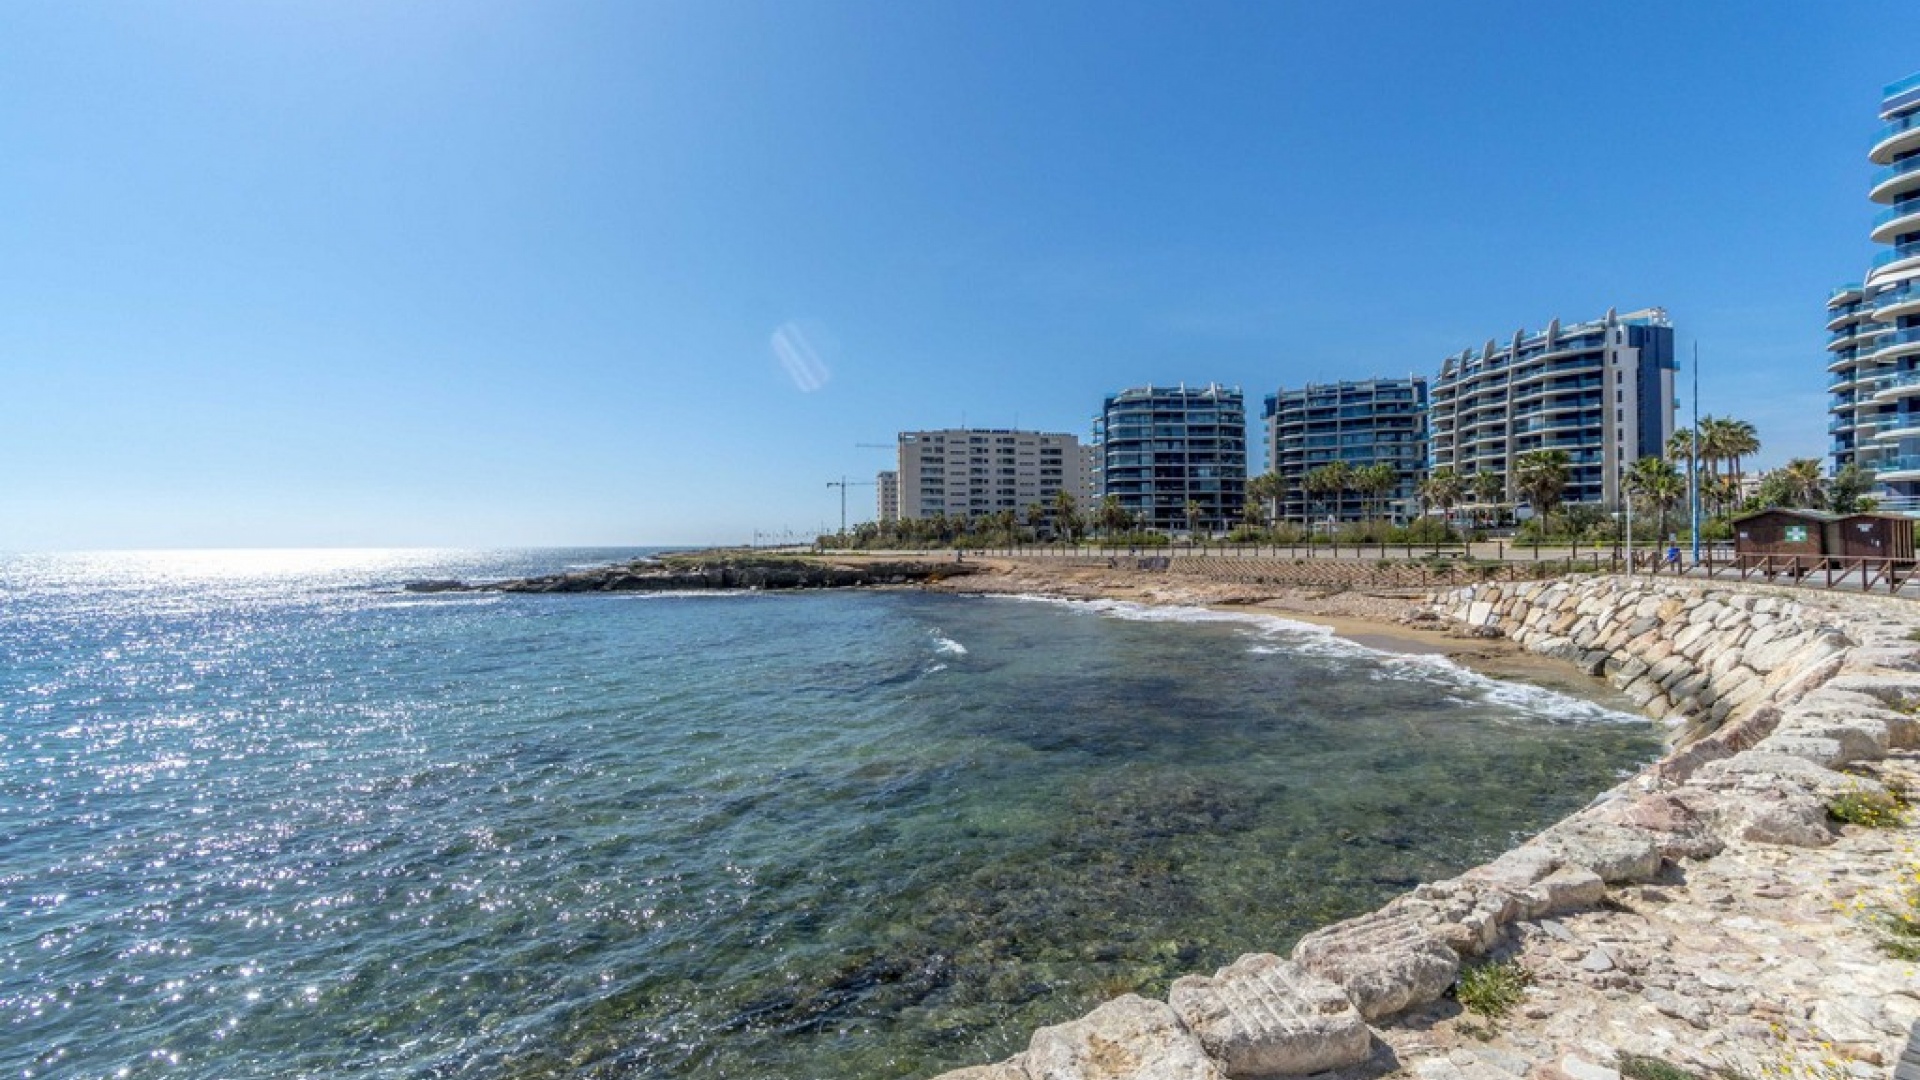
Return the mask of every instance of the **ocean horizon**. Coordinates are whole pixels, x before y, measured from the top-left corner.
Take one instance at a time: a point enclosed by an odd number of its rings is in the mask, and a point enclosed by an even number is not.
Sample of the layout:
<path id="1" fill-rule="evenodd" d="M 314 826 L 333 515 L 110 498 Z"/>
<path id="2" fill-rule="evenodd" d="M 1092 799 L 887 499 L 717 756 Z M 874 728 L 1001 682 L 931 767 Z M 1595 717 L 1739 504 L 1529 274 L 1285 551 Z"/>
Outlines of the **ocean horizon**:
<path id="1" fill-rule="evenodd" d="M 540 1075 L 800 1078 L 922 1076 L 1016 1052 L 1034 1026 L 1067 1020 L 1120 991 L 1153 992 L 1251 951 L 1284 951 L 1300 934 L 1493 856 L 1579 806 L 1659 751 L 1652 725 L 1594 702 L 1479 676 L 1439 659 L 1382 654 L 1282 618 L 1117 603 L 953 596 L 901 590 L 639 595 L 408 594 L 413 579 L 493 580 L 601 565 L 661 548 L 252 550 L 0 555 L 0 926 L 0 1070 L 23 1076 Z"/>

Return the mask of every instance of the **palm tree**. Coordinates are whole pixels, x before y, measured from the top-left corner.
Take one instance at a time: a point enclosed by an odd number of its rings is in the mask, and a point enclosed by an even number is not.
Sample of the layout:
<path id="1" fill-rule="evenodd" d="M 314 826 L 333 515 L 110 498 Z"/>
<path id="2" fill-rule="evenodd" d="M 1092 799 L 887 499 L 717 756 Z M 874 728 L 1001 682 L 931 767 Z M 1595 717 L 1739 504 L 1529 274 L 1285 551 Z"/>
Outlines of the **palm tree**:
<path id="1" fill-rule="evenodd" d="M 1265 516 L 1269 521 L 1278 515 L 1277 502 L 1285 490 L 1285 480 L 1276 472 L 1270 471 L 1248 481 L 1247 488 L 1248 504 L 1252 505 L 1256 502 L 1264 503 Z"/>
<path id="2" fill-rule="evenodd" d="M 1767 475 L 1761 483 L 1761 500 L 1763 504 L 1790 507 L 1820 509 L 1826 502 L 1821 461 L 1811 458 L 1792 459 L 1784 466 Z"/>
<path id="3" fill-rule="evenodd" d="M 1350 485 L 1364 497 L 1370 496 L 1374 501 L 1373 516 L 1383 518 L 1384 498 L 1397 486 L 1399 479 L 1398 471 L 1389 463 L 1381 462 L 1363 466 L 1352 471 Z"/>
<path id="4" fill-rule="evenodd" d="M 1420 483 L 1420 496 L 1430 505 L 1440 509 L 1444 520 L 1449 518 L 1452 507 L 1464 498 L 1467 488 L 1466 481 L 1449 466 L 1441 466 Z"/>
<path id="5" fill-rule="evenodd" d="M 1063 489 L 1056 494 L 1054 501 L 1054 511 L 1057 528 L 1061 530 L 1064 540 L 1070 544 L 1083 525 L 1076 498 L 1069 492 Z"/>
<path id="6" fill-rule="evenodd" d="M 1190 499 L 1183 508 L 1190 538 L 1198 529 L 1198 523 L 1204 512 L 1204 507 L 1196 500 Z"/>
<path id="7" fill-rule="evenodd" d="M 1656 457 L 1645 457 L 1633 463 L 1627 473 L 1626 484 L 1630 494 L 1638 494 L 1641 502 L 1657 512 L 1659 533 L 1662 537 L 1668 534 L 1668 514 L 1686 497 L 1687 483 L 1680 471 L 1672 462 Z"/>
<path id="8" fill-rule="evenodd" d="M 1723 426 L 1718 435 L 1719 449 L 1729 462 L 1731 476 L 1737 482 L 1741 476 L 1741 459 L 1757 453 L 1761 445 L 1754 425 L 1744 420 L 1726 419 L 1718 422 Z"/>
<path id="9" fill-rule="evenodd" d="M 1131 526 L 1133 520 L 1133 514 L 1125 508 L 1117 495 L 1109 494 L 1102 501 L 1096 513 L 1096 523 L 1110 540 L 1118 530 Z"/>
<path id="10" fill-rule="evenodd" d="M 1497 508 L 1506 492 L 1505 478 L 1499 473 L 1481 472 L 1471 476 L 1472 486 L 1476 499 L 1489 508 Z M 1493 524 L 1497 519 L 1497 512 L 1489 509 L 1489 525 Z"/>
<path id="11" fill-rule="evenodd" d="M 1047 521 L 1048 515 L 1048 508 L 1043 504 L 1036 501 L 1028 505 L 1025 509 L 1025 523 L 1032 532 L 1035 541 L 1039 540 L 1041 532 Z"/>
<path id="12" fill-rule="evenodd" d="M 1310 470 L 1306 475 L 1303 486 L 1308 494 L 1320 496 L 1323 501 L 1330 495 L 1335 507 L 1335 517 L 1338 512 L 1339 496 L 1351 486 L 1353 470 L 1344 460 L 1337 460 Z"/>
<path id="13" fill-rule="evenodd" d="M 1570 457 L 1565 450 L 1550 449 L 1532 451 L 1520 456 L 1516 462 L 1514 482 L 1517 492 L 1523 495 L 1541 516 L 1541 528 L 1544 530 L 1554 510 L 1559 504 L 1569 478 Z"/>

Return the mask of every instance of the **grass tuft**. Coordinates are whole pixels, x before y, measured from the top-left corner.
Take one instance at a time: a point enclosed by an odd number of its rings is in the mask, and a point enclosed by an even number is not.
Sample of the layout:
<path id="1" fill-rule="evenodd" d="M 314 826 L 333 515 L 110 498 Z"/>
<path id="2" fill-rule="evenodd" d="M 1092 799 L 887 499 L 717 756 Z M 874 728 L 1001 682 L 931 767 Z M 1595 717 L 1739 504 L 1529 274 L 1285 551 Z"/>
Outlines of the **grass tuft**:
<path id="1" fill-rule="evenodd" d="M 1622 1051 L 1616 1054 L 1616 1070 L 1627 1080 L 1703 1080 L 1698 1075 L 1662 1058 Z"/>
<path id="2" fill-rule="evenodd" d="M 1462 969 L 1456 985 L 1456 997 L 1464 1009 L 1490 1019 L 1504 1017 L 1519 1003 L 1532 980 L 1531 973 L 1515 961 L 1485 963 Z"/>

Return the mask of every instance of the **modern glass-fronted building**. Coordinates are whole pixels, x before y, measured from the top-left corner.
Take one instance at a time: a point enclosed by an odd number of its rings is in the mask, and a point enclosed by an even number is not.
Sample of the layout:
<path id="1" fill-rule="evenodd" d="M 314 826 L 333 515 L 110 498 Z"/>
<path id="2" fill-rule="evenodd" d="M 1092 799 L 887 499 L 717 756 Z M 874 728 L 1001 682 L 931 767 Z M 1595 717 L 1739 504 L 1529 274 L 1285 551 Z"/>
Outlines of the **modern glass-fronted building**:
<path id="1" fill-rule="evenodd" d="M 1151 386 L 1126 390 L 1106 398 L 1102 412 L 1093 422 L 1099 493 L 1115 496 L 1143 527 L 1173 532 L 1188 530 L 1188 503 L 1199 505 L 1196 532 L 1232 528 L 1243 516 L 1247 470 L 1247 438 L 1243 392 L 1212 384 L 1202 388 Z"/>
<path id="2" fill-rule="evenodd" d="M 1419 484 L 1427 474 L 1427 429 L 1428 383 L 1425 377 L 1412 376 L 1402 379 L 1374 379 L 1326 384 L 1309 384 L 1302 389 L 1282 389 L 1265 399 L 1267 469 L 1282 478 L 1285 489 L 1276 506 L 1279 521 L 1323 520 L 1356 521 L 1384 514 L 1406 517 L 1415 512 Z M 1351 490 L 1338 493 L 1309 493 L 1304 485 L 1308 473 L 1338 461 L 1356 469 L 1384 463 L 1396 472 L 1393 491 L 1378 497 Z"/>
<path id="3" fill-rule="evenodd" d="M 1867 155 L 1876 167 L 1868 196 L 1883 207 L 1871 221 L 1869 240 L 1886 247 L 1873 260 L 1864 280 L 1835 289 L 1827 302 L 1832 459 L 1835 470 L 1853 462 L 1874 474 L 1883 509 L 1920 514 L 1920 73 L 1885 87 L 1880 107 L 1881 126 Z"/>
<path id="4" fill-rule="evenodd" d="M 1563 326 L 1556 319 L 1541 333 L 1516 332 L 1505 346 L 1489 340 L 1484 347 L 1447 358 L 1433 387 L 1430 414 L 1431 468 L 1448 467 L 1463 476 L 1491 473 L 1503 477 L 1507 501 L 1514 500 L 1513 473 L 1517 460 L 1531 451 L 1557 449 L 1568 453 L 1570 479 L 1562 500 L 1569 504 L 1618 505 L 1622 469 L 1642 457 L 1661 456 L 1673 429 L 1675 360 L 1672 327 L 1663 308 L 1652 308 L 1621 315 L 1610 310 L 1603 319 Z"/>

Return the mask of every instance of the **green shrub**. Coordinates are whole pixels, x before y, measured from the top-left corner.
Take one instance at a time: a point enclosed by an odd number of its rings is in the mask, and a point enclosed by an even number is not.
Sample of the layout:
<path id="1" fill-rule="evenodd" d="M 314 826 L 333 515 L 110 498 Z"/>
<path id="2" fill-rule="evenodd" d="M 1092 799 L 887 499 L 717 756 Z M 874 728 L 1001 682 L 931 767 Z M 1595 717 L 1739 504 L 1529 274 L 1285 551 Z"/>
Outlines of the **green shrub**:
<path id="1" fill-rule="evenodd" d="M 1875 828 L 1891 828 L 1901 826 L 1905 820 L 1904 806 L 1901 800 L 1892 794 L 1866 789 L 1843 792 L 1828 803 L 1827 811 L 1830 818 L 1843 823 Z"/>
<path id="2" fill-rule="evenodd" d="M 1702 1080 L 1698 1075 L 1661 1058 L 1622 1051 L 1616 1054 L 1616 1070 L 1628 1080 Z"/>
<path id="3" fill-rule="evenodd" d="M 1456 985 L 1456 997 L 1465 1010 L 1490 1018 L 1499 1018 L 1507 1015 L 1522 998 L 1525 990 L 1532 982 L 1532 975 L 1516 961 L 1482 963 L 1461 970 Z"/>

